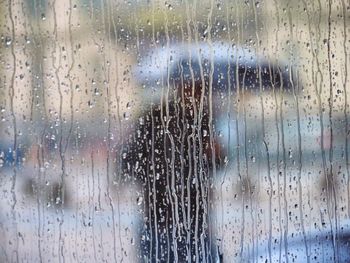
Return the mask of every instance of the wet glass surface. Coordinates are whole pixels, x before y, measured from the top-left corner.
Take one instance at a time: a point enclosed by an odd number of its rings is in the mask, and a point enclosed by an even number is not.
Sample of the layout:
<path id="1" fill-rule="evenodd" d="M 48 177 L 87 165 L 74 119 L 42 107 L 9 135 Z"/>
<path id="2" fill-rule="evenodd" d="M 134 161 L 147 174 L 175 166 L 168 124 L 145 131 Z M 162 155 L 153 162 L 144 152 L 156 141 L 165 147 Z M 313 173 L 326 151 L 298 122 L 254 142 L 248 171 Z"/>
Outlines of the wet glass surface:
<path id="1" fill-rule="evenodd" d="M 349 166 L 349 1 L 255 1 L 182 1 L 9 0 L 0 2 L 0 201 L 0 262 L 349 262 L 350 175 Z"/>

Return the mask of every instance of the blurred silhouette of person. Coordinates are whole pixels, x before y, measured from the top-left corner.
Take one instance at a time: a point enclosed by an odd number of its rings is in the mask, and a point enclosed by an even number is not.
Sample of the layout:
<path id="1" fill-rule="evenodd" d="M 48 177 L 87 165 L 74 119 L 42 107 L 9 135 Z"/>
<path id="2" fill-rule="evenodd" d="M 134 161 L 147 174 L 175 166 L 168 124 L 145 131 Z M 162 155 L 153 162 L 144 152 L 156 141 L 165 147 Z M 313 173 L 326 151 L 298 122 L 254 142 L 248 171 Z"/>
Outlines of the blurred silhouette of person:
<path id="1" fill-rule="evenodd" d="M 123 173 L 142 185 L 144 210 L 144 230 L 141 237 L 141 262 L 217 262 L 221 252 L 216 249 L 216 242 L 211 232 L 210 212 L 212 205 L 211 194 L 212 176 L 220 167 L 223 160 L 215 131 L 215 124 L 223 110 L 218 106 L 223 95 L 234 94 L 237 84 L 250 90 L 270 86 L 272 81 L 278 86 L 282 80 L 281 75 L 268 64 L 257 64 L 257 59 L 249 50 L 233 48 L 227 44 L 220 43 L 211 46 L 204 44 L 191 46 L 181 45 L 150 52 L 137 68 L 137 76 L 145 87 L 163 85 L 163 94 L 168 94 L 145 110 L 135 125 L 135 132 L 130 134 L 124 147 Z"/>

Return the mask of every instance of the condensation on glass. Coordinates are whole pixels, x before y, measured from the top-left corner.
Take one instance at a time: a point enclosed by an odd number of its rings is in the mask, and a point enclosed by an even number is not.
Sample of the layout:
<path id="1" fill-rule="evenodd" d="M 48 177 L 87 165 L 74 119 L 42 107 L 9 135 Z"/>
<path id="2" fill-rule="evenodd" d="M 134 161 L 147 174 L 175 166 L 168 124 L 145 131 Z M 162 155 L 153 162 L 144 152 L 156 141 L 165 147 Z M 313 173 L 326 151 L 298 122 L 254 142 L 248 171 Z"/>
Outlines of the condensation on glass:
<path id="1" fill-rule="evenodd" d="M 40 0 L 9 0 L 0 2 L 0 212 L 0 262 L 314 262 L 350 262 L 350 238 L 349 95 L 349 43 L 350 3 L 344 0 L 206 1 L 186 0 L 182 1 Z"/>

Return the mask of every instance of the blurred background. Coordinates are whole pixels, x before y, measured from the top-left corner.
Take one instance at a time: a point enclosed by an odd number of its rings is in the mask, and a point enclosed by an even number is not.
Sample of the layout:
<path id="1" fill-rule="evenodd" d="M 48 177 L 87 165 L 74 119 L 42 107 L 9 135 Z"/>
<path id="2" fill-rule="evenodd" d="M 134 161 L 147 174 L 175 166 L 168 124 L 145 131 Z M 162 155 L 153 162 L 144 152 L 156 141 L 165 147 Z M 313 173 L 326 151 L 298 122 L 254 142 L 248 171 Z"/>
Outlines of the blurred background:
<path id="1" fill-rule="evenodd" d="M 221 95 L 212 106 L 221 112 L 214 127 L 216 139 L 223 150 L 221 167 L 211 180 L 211 228 L 224 262 L 256 262 L 262 258 L 276 262 L 287 262 L 293 255 L 288 254 L 288 245 L 299 239 L 302 245 L 297 256 L 307 262 L 315 253 L 321 257 L 322 252 L 313 250 L 311 234 L 330 233 L 333 246 L 323 254 L 325 262 L 337 261 L 336 242 L 338 233 L 349 228 L 350 203 L 349 138 L 349 16 L 350 2 L 341 0 L 317 1 L 296 0 L 199 1 L 193 0 L 176 1 L 138 0 L 133 1 L 91 0 L 9 0 L 0 2 L 0 119 L 0 262 L 141 262 L 138 244 L 142 227 L 144 204 L 142 188 L 137 182 L 128 180 L 122 172 L 123 146 L 128 135 L 135 131 L 135 126 L 143 112 L 166 97 L 167 85 L 160 81 L 143 84 L 136 78 L 135 67 L 140 66 L 144 56 L 153 50 L 161 50 L 170 45 L 192 45 L 225 43 L 233 47 L 242 47 L 255 53 L 264 61 L 284 64 L 295 84 L 290 90 L 260 89 Z"/>

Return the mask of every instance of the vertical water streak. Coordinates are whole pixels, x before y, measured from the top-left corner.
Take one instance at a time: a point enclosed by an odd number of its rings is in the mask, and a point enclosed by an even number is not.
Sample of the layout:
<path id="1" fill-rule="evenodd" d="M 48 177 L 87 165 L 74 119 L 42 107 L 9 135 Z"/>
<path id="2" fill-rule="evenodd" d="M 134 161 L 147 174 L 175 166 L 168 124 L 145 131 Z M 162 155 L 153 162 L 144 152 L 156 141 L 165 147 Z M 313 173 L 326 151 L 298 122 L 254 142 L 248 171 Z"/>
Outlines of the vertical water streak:
<path id="1" fill-rule="evenodd" d="M 309 248 L 307 241 L 304 221 L 303 204 L 302 200 L 303 196 L 302 191 L 302 185 L 301 180 L 303 163 L 302 162 L 303 155 L 302 154 L 301 126 L 300 121 L 300 112 L 299 99 L 296 93 L 296 89 L 300 91 L 299 83 L 298 78 L 299 80 L 299 74 L 296 74 L 297 81 L 295 86 L 293 75 L 292 66 L 290 62 L 288 69 L 289 75 L 289 81 L 291 85 L 293 97 L 296 104 L 297 128 L 298 153 L 298 175 L 297 180 L 299 196 L 299 210 L 300 222 L 302 230 L 303 239 L 306 252 L 307 259 L 307 263 L 310 263 L 310 259 Z M 293 25 L 291 9 L 289 5 L 288 12 L 289 30 L 291 42 L 294 43 Z M 291 46 L 291 52 L 293 55 L 293 46 Z"/>
<path id="2" fill-rule="evenodd" d="M 347 94 L 347 87 L 346 87 L 348 80 L 348 61 L 349 59 L 347 49 L 347 33 L 346 8 L 344 0 L 341 0 L 342 11 L 343 21 L 343 32 L 344 36 L 343 41 L 344 63 L 344 80 L 343 84 L 344 100 L 344 108 L 343 110 L 345 122 L 345 131 L 347 132 L 349 129 L 348 108 L 349 108 Z M 345 141 L 345 161 L 347 177 L 347 183 L 348 213 L 348 217 L 350 217 L 350 179 L 349 158 L 349 152 L 348 150 L 349 146 L 349 142 L 348 137 L 346 132 Z"/>
<path id="3" fill-rule="evenodd" d="M 331 178 L 331 192 L 328 198 L 331 199 L 333 198 L 333 204 L 328 209 L 332 209 L 334 213 L 333 217 L 334 221 L 334 230 L 332 230 L 333 246 L 334 259 L 336 263 L 338 260 L 338 241 L 337 243 L 338 235 L 338 229 L 337 206 L 337 199 L 335 185 L 335 174 L 333 174 L 333 127 L 333 100 L 334 100 L 333 96 L 332 63 L 331 44 L 332 22 L 332 0 L 328 0 L 328 21 L 327 50 L 328 65 L 329 83 L 329 98 L 328 102 L 329 106 L 329 112 L 330 134 L 329 161 L 329 173 L 326 174 L 327 178 L 326 180 L 328 181 L 328 176 L 332 177 Z M 333 229 L 332 219 L 330 219 L 331 229 Z M 327 212 L 331 215 L 330 211 Z M 328 192 L 328 186 L 327 189 Z"/>
<path id="4" fill-rule="evenodd" d="M 15 19 L 13 13 L 13 4 L 14 6 L 13 0 L 9 0 L 8 5 L 8 10 L 10 19 L 12 43 L 11 44 L 11 52 L 13 68 L 10 82 L 9 91 L 8 95 L 10 100 L 10 113 L 12 118 L 13 132 L 13 142 L 12 157 L 14 161 L 11 165 L 13 166 L 13 172 L 11 178 L 12 183 L 11 188 L 12 201 L 11 208 L 11 212 L 15 234 L 14 242 L 15 250 L 11 253 L 14 253 L 17 262 L 19 262 L 18 248 L 19 244 L 18 236 L 16 210 L 17 199 L 16 192 L 17 168 L 16 169 L 17 153 L 17 126 L 16 115 L 14 109 L 15 87 L 15 80 L 17 72 L 17 57 L 15 51 L 16 38 L 15 34 Z"/>

